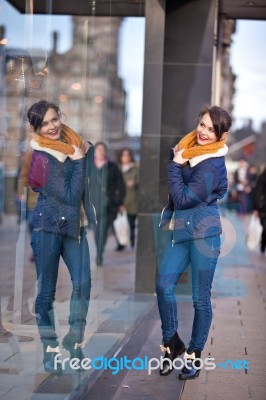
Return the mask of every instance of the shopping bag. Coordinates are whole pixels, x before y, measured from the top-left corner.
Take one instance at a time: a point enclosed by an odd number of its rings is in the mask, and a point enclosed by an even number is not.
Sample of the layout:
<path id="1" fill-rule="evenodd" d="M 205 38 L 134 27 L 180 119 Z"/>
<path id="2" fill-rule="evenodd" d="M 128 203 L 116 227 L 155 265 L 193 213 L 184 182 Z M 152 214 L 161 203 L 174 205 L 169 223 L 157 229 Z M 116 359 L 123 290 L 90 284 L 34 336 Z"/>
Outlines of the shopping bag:
<path id="1" fill-rule="evenodd" d="M 117 216 L 113 223 L 115 233 L 119 244 L 124 246 L 128 244 L 129 243 L 129 239 L 130 231 L 128 220 L 126 211 L 121 211 L 123 212 L 118 212 Z"/>
<path id="2" fill-rule="evenodd" d="M 260 221 L 259 217 L 253 214 L 252 213 L 248 228 L 247 237 L 246 243 L 249 250 L 254 250 L 259 245 L 263 228 L 260 222 Z"/>

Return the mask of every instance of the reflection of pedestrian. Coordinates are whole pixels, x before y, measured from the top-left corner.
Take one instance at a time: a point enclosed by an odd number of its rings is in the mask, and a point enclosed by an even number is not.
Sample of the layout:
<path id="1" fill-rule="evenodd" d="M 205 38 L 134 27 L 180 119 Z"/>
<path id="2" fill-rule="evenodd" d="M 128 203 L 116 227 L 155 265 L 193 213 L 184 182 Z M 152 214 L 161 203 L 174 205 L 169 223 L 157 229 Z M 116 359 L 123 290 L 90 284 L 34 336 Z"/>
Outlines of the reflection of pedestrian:
<path id="1" fill-rule="evenodd" d="M 98 224 L 94 227 L 95 241 L 97 249 L 96 264 L 101 267 L 103 261 L 103 254 L 109 228 L 113 229 L 113 223 L 121 206 L 123 205 L 125 194 L 125 188 L 122 175 L 117 165 L 108 159 L 106 145 L 102 142 L 95 143 L 94 162 L 90 178 L 90 189 L 92 201 L 95 206 Z M 117 250 L 122 250 L 124 247 L 117 242 Z"/>
<path id="2" fill-rule="evenodd" d="M 21 202 L 25 202 L 26 210 L 26 218 L 29 230 L 31 236 L 33 232 L 33 213 L 36 206 L 37 201 L 38 197 L 38 193 L 34 192 L 28 183 L 29 173 L 32 157 L 32 151 L 30 150 L 22 154 L 21 159 L 21 166 L 19 171 L 18 180 L 18 191 L 17 195 Z M 29 261 L 35 261 L 32 254 Z"/>
<path id="3" fill-rule="evenodd" d="M 132 150 L 125 148 L 120 151 L 119 156 L 119 162 L 120 166 L 123 176 L 125 184 L 126 190 L 126 196 L 124 201 L 124 205 L 126 209 L 130 228 L 130 239 L 131 247 L 134 247 L 135 241 L 135 223 L 137 215 L 138 188 L 139 176 L 139 172 L 138 167 L 135 162 Z"/>
<path id="4" fill-rule="evenodd" d="M 29 229 L 31 235 L 33 230 L 32 221 L 33 215 L 33 211 L 36 206 L 38 194 L 31 189 L 28 184 L 29 171 L 32 158 L 32 151 L 30 150 L 22 154 L 21 159 L 21 166 L 18 178 L 18 194 L 22 201 L 26 201 L 26 217 Z M 25 193 L 26 198 L 24 198 L 24 189 Z"/>
<path id="5" fill-rule="evenodd" d="M 11 332 L 7 331 L 2 324 L 2 319 L 1 302 L 1 296 L 0 299 L 0 343 L 2 343 L 6 342 L 13 336 Z"/>
<path id="6" fill-rule="evenodd" d="M 218 107 L 211 107 L 203 110 L 200 114 L 196 129 L 184 137 L 172 151 L 168 167 L 168 177 L 169 201 L 162 214 L 161 227 L 170 222 L 172 233 L 171 240 L 165 252 L 158 276 L 156 289 L 158 304 L 162 325 L 163 343 L 162 350 L 166 351 L 162 369 L 160 371 L 160 375 L 167 375 L 173 370 L 169 361 L 174 359 L 185 351 L 185 345 L 178 335 L 177 307 L 175 293 L 177 283 L 181 275 L 190 263 L 192 271 L 192 293 L 195 312 L 191 337 L 186 355 L 188 367 L 184 367 L 180 375 L 180 379 L 192 379 L 198 376 L 200 369 L 194 368 L 202 366 L 199 360 L 193 363 L 193 358 L 201 358 L 201 353 L 207 340 L 212 318 L 212 310 L 210 297 L 212 282 L 220 249 L 221 222 L 216 201 L 225 195 L 227 188 L 227 174 L 224 157 L 228 149 L 225 143 L 228 131 L 231 125 L 231 118 L 226 111 Z"/>
<path id="7" fill-rule="evenodd" d="M 38 328 L 44 350 L 44 369 L 49 372 L 58 372 L 54 367 L 54 358 L 59 351 L 58 340 L 55 330 L 55 325 L 53 305 L 55 296 L 60 256 L 62 257 L 69 271 L 73 286 L 70 302 L 69 331 L 63 340 L 63 345 L 70 353 L 71 358 L 83 358 L 82 348 L 91 287 L 90 260 L 85 228 L 88 221 L 95 222 L 95 214 L 88 197 L 89 193 L 88 188 L 89 161 L 93 148 L 72 130 L 61 122 L 61 113 L 58 105 L 45 101 L 41 101 L 32 105 L 27 114 L 33 133 L 33 139 L 30 146 L 34 149 L 29 177 L 29 183 L 34 190 L 39 193 L 38 201 L 33 217 L 32 249 L 34 254 L 38 283 L 38 292 L 35 305 L 35 310 Z"/>
<path id="8" fill-rule="evenodd" d="M 258 212 L 263 229 L 261 239 L 261 252 L 263 253 L 265 252 L 266 244 L 266 167 L 265 169 L 259 177 L 255 188 L 255 210 Z"/>

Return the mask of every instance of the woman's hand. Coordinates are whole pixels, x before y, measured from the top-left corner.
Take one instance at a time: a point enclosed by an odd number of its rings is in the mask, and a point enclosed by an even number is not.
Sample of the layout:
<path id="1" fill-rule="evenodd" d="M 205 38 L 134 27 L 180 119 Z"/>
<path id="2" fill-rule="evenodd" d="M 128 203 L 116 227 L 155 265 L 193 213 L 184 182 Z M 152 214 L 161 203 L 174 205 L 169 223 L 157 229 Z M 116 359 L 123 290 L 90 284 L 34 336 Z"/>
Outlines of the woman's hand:
<path id="1" fill-rule="evenodd" d="M 178 150 L 177 151 L 174 147 L 173 152 L 174 150 L 174 156 L 173 161 L 179 164 L 183 164 L 189 160 L 187 159 L 183 158 L 182 154 L 185 150 L 186 149 Z"/>
<path id="2" fill-rule="evenodd" d="M 126 184 L 127 188 L 133 188 L 135 184 L 134 180 L 132 179 L 131 179 L 127 181 Z"/>
<path id="3" fill-rule="evenodd" d="M 75 145 L 72 145 L 72 146 L 74 149 L 74 153 L 72 154 L 68 154 L 68 157 L 73 160 L 83 159 L 82 158 L 84 157 L 84 153 L 83 150 Z"/>

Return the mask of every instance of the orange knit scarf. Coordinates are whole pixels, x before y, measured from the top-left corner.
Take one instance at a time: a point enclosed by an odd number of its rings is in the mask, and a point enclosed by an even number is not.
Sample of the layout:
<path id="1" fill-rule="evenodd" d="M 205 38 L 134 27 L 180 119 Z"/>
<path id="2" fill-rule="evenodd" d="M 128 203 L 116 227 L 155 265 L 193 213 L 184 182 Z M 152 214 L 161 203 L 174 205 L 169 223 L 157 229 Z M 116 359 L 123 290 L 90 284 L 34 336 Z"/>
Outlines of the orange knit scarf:
<path id="1" fill-rule="evenodd" d="M 205 154 L 209 154 L 217 152 L 219 149 L 223 148 L 225 144 L 225 140 L 216 141 L 216 142 L 204 145 L 197 145 L 197 134 L 196 130 L 194 130 L 183 137 L 175 147 L 175 150 L 180 150 L 184 149 L 186 150 L 182 153 L 182 157 L 186 159 L 190 159 L 197 156 Z"/>
<path id="2" fill-rule="evenodd" d="M 70 128 L 64 124 L 62 124 L 61 127 L 61 139 L 64 141 L 50 139 L 43 136 L 37 134 L 33 134 L 33 138 L 40 146 L 59 151 L 64 154 L 69 155 L 67 154 L 72 154 L 74 153 L 74 149 L 71 145 L 75 145 L 80 148 L 81 148 L 83 141 L 81 137 L 74 131 Z"/>

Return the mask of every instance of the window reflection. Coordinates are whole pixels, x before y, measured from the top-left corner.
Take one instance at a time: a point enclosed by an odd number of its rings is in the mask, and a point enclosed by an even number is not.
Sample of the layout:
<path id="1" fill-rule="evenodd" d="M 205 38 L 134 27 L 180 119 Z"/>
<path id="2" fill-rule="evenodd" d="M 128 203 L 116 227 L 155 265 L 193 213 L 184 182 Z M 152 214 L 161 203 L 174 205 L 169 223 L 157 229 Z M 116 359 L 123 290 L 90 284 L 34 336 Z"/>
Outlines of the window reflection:
<path id="1" fill-rule="evenodd" d="M 123 17 L 94 17 L 97 5 L 96 1 L 91 2 L 91 16 L 75 16 L 27 15 L 18 13 L 7 1 L 0 0 L 0 76 L 1 80 L 0 97 L 0 215 L 2 219 L 0 226 L 0 301 L 0 351 L 7 363 L 0 361 L 0 383 L 4 382 L 5 373 L 14 376 L 14 381 L 6 384 L 4 390 L 14 392 L 20 372 L 27 376 L 28 387 L 20 398 L 29 398 L 31 393 L 48 378 L 43 375 L 41 347 L 38 336 L 34 312 L 34 305 L 36 290 L 36 275 L 32 258 L 29 234 L 26 223 L 26 203 L 18 193 L 18 179 L 24 155 L 30 147 L 31 136 L 25 116 L 27 109 L 42 98 L 57 103 L 63 112 L 62 121 L 81 134 L 83 138 L 94 143 L 102 141 L 108 144 L 110 156 L 117 163 L 116 152 L 126 146 L 134 150 L 136 159 L 139 160 L 140 129 L 128 135 L 129 93 L 124 79 L 120 77 L 119 68 L 122 35 Z M 97 357 L 106 353 L 122 339 L 136 318 L 146 310 L 151 300 L 133 301 L 135 252 L 131 248 L 124 254 L 114 253 L 115 240 L 111 237 L 107 251 L 107 269 L 100 273 L 94 265 L 95 251 L 93 241 L 93 233 L 89 230 L 88 237 L 91 251 L 93 286 L 86 333 L 88 345 L 85 355 Z M 67 271 L 61 263 L 56 301 L 56 320 L 59 336 L 63 337 L 68 326 L 67 321 L 71 285 Z M 134 87 L 142 93 L 142 72 Z M 78 379 L 73 378 L 72 387 L 76 386 L 88 373 Z M 118 282 L 113 282 L 110 276 L 117 275 Z M 24 187 L 23 195 L 28 196 L 28 188 Z M 134 106 L 141 109 L 141 100 Z M 64 357 L 66 352 L 62 349 Z"/>

